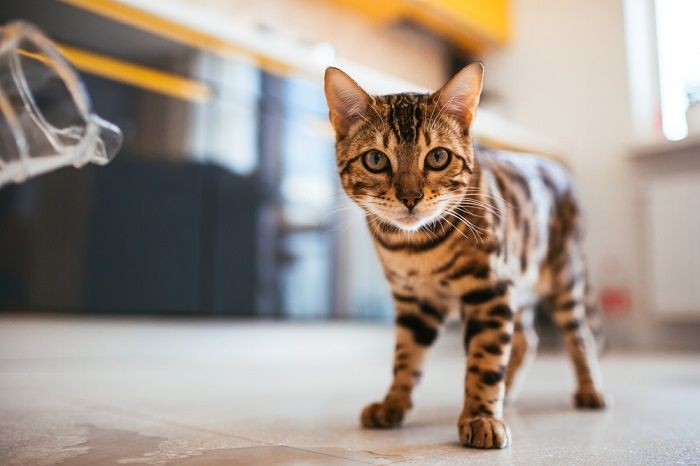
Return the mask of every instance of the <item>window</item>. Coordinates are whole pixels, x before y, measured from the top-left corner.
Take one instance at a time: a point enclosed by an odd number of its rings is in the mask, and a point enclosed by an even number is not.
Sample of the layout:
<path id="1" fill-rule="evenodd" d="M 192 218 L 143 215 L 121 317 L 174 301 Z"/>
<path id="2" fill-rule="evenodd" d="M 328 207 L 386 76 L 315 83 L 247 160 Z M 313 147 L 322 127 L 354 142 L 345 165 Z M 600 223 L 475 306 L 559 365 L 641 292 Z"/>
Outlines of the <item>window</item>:
<path id="1" fill-rule="evenodd" d="M 686 111 L 689 103 L 700 101 L 700 28 L 697 23 L 700 16 L 700 3 L 696 0 L 655 0 L 661 112 L 663 133 L 668 140 L 679 140 L 687 137 Z"/>

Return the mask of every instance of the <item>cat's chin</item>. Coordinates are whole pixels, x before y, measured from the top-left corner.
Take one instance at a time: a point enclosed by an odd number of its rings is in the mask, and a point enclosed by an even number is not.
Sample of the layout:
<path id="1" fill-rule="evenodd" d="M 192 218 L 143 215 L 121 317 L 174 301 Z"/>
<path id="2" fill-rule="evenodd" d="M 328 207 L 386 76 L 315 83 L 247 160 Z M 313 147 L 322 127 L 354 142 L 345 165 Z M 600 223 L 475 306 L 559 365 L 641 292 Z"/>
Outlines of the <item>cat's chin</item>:
<path id="1" fill-rule="evenodd" d="M 392 218 L 390 222 L 400 229 L 407 232 L 416 232 L 422 227 L 428 224 L 434 220 L 434 217 L 427 217 L 413 214 L 409 214 L 404 216 Z"/>
<path id="2" fill-rule="evenodd" d="M 442 213 L 441 211 L 434 211 L 427 215 L 414 212 L 409 213 L 407 210 L 397 214 L 384 212 L 378 212 L 370 209 L 366 212 L 380 219 L 380 223 L 388 224 L 405 233 L 413 233 L 418 231 L 423 227 L 436 221 L 441 217 Z"/>

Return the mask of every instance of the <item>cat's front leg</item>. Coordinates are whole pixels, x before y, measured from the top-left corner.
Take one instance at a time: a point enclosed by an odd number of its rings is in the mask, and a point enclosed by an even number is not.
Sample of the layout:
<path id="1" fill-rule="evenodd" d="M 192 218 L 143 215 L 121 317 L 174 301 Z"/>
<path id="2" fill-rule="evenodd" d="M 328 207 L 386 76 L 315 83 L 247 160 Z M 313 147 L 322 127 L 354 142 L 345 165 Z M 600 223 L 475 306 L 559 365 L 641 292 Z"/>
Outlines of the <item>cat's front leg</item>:
<path id="1" fill-rule="evenodd" d="M 498 281 L 480 285 L 462 295 L 463 314 L 466 318 L 464 343 L 468 358 L 466 374 L 464 406 L 458 424 L 460 442 L 466 446 L 480 448 L 505 448 L 510 442 L 510 431 L 502 419 L 505 390 L 505 374 L 510 354 L 513 329 L 513 312 L 511 306 L 511 285 L 509 281 Z"/>
<path id="2" fill-rule="evenodd" d="M 412 390 L 420 379 L 424 357 L 427 349 L 431 346 L 437 337 L 440 326 L 444 319 L 445 311 L 433 305 L 410 294 L 401 294 L 394 292 L 393 297 L 396 310 L 396 324 L 395 328 L 396 340 L 393 367 L 393 381 L 383 401 L 372 403 L 366 406 L 361 413 L 361 421 L 364 427 L 379 428 L 391 428 L 400 426 L 406 413 L 412 406 Z"/>

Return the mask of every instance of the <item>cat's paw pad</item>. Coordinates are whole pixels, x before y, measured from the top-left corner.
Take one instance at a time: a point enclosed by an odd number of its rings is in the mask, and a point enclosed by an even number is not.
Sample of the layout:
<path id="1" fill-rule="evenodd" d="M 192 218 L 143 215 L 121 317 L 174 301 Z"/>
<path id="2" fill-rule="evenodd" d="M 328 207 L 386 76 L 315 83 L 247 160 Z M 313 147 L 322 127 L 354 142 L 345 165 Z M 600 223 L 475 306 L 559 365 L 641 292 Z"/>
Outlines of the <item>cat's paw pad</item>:
<path id="1" fill-rule="evenodd" d="M 604 393 L 601 392 L 594 389 L 582 389 L 575 392 L 574 399 L 576 407 L 580 409 L 604 409 L 609 403 L 609 401 Z"/>
<path id="2" fill-rule="evenodd" d="M 371 428 L 394 428 L 400 426 L 404 418 L 405 413 L 407 409 L 400 401 L 390 399 L 382 402 L 371 403 L 364 408 L 361 414 L 361 422 L 364 427 Z"/>
<path id="3" fill-rule="evenodd" d="M 494 418 L 478 417 L 464 417 L 459 420 L 458 426 L 459 432 L 459 438 L 462 445 L 473 448 L 494 449 L 499 449 L 507 447 L 510 443 L 510 431 L 507 425 L 502 421 Z"/>

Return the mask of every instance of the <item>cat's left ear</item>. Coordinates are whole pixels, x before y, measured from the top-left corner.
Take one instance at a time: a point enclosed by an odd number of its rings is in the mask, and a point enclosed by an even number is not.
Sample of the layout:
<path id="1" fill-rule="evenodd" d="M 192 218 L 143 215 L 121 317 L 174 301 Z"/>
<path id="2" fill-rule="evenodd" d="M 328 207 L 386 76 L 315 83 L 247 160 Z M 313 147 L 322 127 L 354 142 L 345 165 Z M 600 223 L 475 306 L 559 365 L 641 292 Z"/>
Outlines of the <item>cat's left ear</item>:
<path id="1" fill-rule="evenodd" d="M 345 73 L 339 69 L 334 67 L 330 67 L 325 71 L 324 82 L 324 89 L 329 109 L 329 118 L 338 136 L 342 137 L 346 136 L 351 124 L 365 114 L 372 99 L 356 82 Z"/>
<path id="2" fill-rule="evenodd" d="M 474 119 L 482 90 L 484 68 L 481 62 L 476 62 L 467 66 L 461 70 L 454 76 L 439 90 L 431 96 L 437 104 L 439 109 L 444 109 L 444 114 L 448 114 L 459 121 L 466 132 L 469 128 Z"/>

